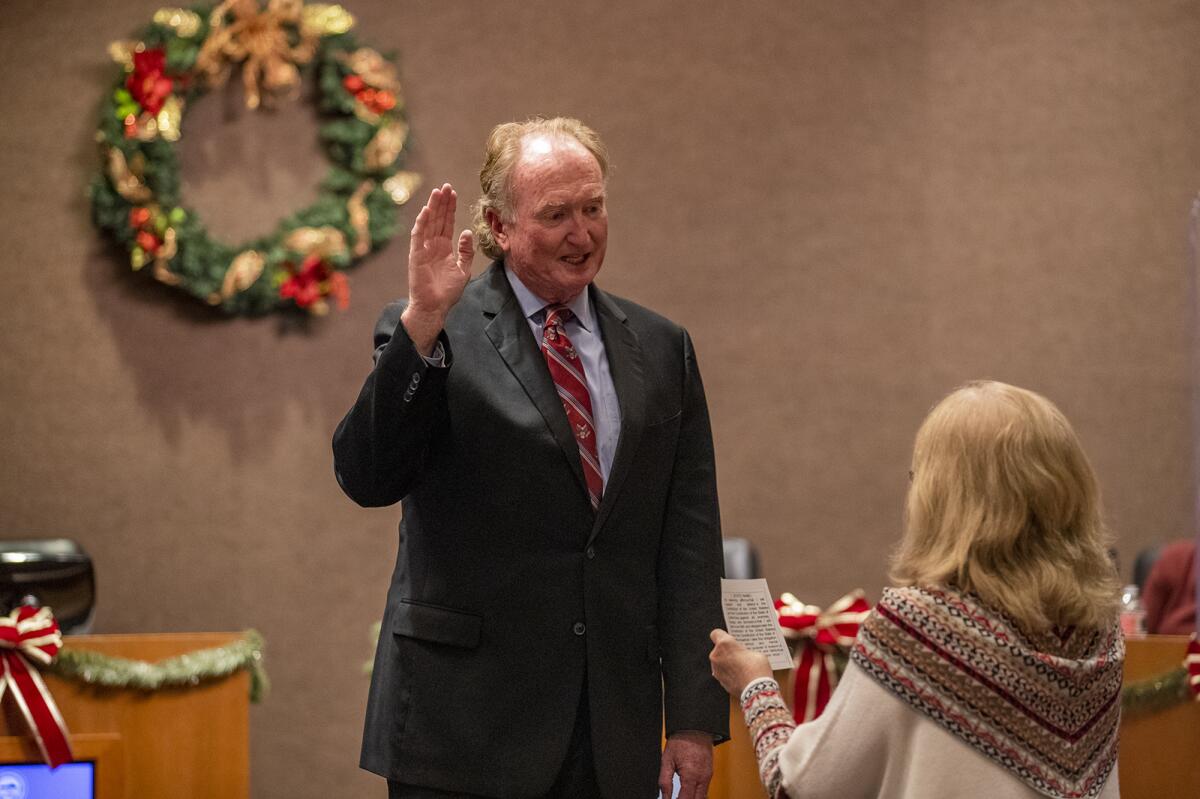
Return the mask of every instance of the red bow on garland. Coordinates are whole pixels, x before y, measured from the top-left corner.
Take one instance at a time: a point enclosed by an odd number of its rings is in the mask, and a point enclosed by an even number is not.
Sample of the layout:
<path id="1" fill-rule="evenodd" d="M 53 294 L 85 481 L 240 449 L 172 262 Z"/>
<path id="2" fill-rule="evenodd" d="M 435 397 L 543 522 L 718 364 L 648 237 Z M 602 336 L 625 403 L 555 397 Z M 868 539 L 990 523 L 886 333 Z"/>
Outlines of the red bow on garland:
<path id="1" fill-rule="evenodd" d="M 0 700 L 9 688 L 30 728 L 46 763 L 52 768 L 72 761 L 66 725 L 37 669 L 30 666 L 27 657 L 45 666 L 52 663 L 62 645 L 62 636 L 49 608 L 21 606 L 5 617 L 0 617 L 0 663 L 4 667 L 0 679 Z"/>
<path id="2" fill-rule="evenodd" d="M 796 666 L 793 714 L 798 723 L 810 721 L 818 717 L 827 705 L 838 678 L 833 655 L 838 648 L 846 649 L 853 645 L 856 636 L 871 607 L 861 589 L 856 589 L 823 611 L 818 607 L 803 604 L 789 593 L 785 593 L 775 604 L 786 637 L 797 641 L 795 649 Z"/>
<path id="3" fill-rule="evenodd" d="M 1194 698 L 1200 702 L 1200 640 L 1194 632 L 1189 642 L 1185 662 L 1188 673 L 1188 683 Z"/>

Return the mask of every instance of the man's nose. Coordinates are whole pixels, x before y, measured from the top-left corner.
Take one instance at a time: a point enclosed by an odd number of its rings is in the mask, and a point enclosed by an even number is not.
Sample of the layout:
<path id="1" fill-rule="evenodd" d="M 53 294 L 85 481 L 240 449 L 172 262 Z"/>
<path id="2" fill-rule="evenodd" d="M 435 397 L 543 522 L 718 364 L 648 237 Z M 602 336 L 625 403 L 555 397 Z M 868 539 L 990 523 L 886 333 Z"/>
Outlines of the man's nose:
<path id="1" fill-rule="evenodd" d="M 567 240 L 574 244 L 586 244 L 589 238 L 587 226 L 587 221 L 582 213 L 578 212 L 572 214 L 568 223 L 567 234 Z"/>

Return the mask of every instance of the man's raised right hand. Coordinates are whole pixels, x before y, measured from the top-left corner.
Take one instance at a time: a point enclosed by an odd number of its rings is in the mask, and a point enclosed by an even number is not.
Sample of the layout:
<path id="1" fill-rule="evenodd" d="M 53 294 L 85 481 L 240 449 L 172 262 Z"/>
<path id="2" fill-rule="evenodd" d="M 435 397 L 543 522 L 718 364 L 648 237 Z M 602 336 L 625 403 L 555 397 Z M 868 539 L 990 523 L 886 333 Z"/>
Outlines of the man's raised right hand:
<path id="1" fill-rule="evenodd" d="M 432 191 L 426 204 L 417 215 L 411 234 L 408 267 L 408 304 L 401 317 L 401 321 L 419 353 L 425 357 L 431 354 L 449 311 L 459 299 L 470 277 L 474 250 L 474 237 L 468 228 L 458 235 L 456 248 L 453 239 L 457 196 L 451 185 L 447 183 Z"/>

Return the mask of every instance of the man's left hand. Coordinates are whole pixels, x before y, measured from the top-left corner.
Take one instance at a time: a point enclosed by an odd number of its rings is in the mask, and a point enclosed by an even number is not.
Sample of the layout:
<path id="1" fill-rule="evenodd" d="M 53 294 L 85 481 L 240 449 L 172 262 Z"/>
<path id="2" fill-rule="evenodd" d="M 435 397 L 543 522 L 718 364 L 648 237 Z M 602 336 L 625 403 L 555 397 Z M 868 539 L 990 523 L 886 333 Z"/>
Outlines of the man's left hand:
<path id="1" fill-rule="evenodd" d="M 680 799 L 705 799 L 713 772 L 713 740 L 710 734 L 697 731 L 681 731 L 672 734 L 667 740 L 662 756 L 662 760 L 658 782 L 664 798 L 670 799 L 673 791 L 673 776 L 678 772 L 681 788 L 679 795 Z"/>

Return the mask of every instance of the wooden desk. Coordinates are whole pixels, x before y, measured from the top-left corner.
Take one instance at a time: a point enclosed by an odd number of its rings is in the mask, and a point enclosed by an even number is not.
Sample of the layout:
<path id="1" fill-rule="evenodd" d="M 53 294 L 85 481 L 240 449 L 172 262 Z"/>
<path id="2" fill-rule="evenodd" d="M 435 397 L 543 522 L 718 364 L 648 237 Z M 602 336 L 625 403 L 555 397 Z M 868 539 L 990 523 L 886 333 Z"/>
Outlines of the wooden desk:
<path id="1" fill-rule="evenodd" d="M 66 722 L 77 758 L 102 757 L 97 766 L 98 788 L 97 799 L 142 799 L 146 797 L 171 797 L 175 799 L 249 799 L 249 675 L 245 671 L 193 687 L 152 692 L 98 688 L 42 674 Z M 67 636 L 66 647 L 97 651 L 111 656 L 154 662 L 194 651 L 226 645 L 242 638 L 242 633 L 203 633 L 189 634 Z M 19 714 L 0 713 L 0 759 L 40 761 L 40 755 Z M 106 770 L 99 764 L 118 762 L 118 768 Z"/>
<path id="2" fill-rule="evenodd" d="M 1176 797 L 1200 798 L 1200 703 L 1192 702 L 1147 717 L 1122 720 L 1119 772 L 1122 799 L 1172 799 Z M 765 799 L 766 795 L 759 781 L 755 757 L 740 710 L 731 699 L 730 741 L 715 748 L 714 775 L 709 794 L 710 799 Z M 1127 641 L 1127 657 L 1124 670 L 1125 681 L 1141 680 L 1166 672 L 1182 663 L 1187 642 L 1184 636 L 1148 636 Z M 775 676 L 782 686 L 786 697 L 791 698 L 791 672 L 777 672 Z"/>

